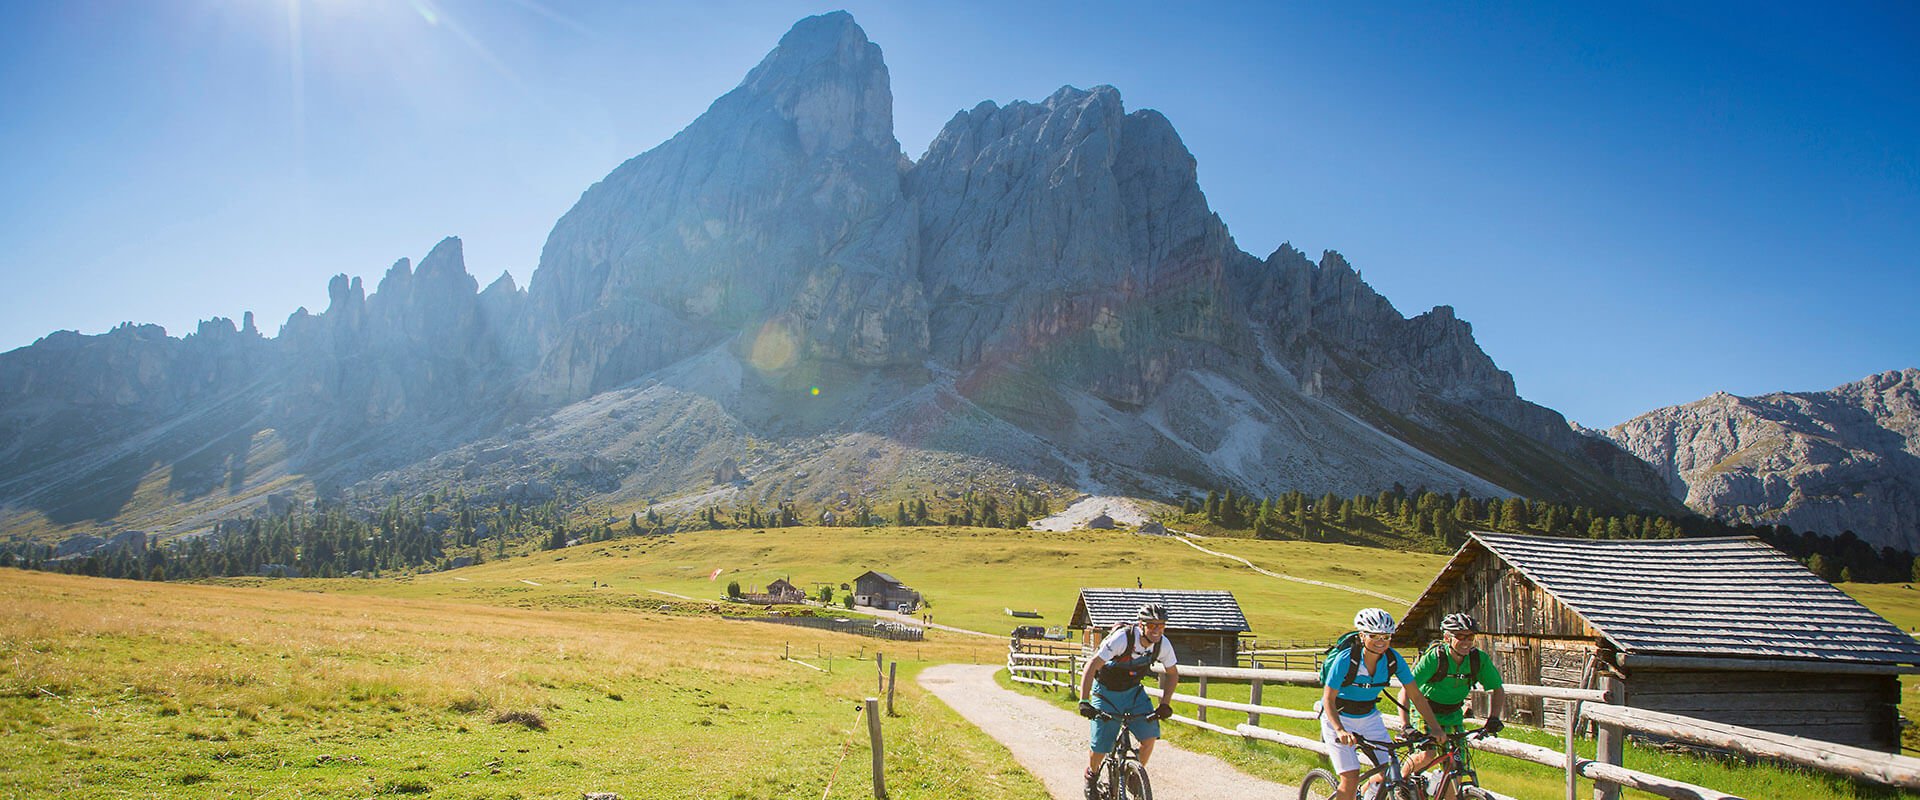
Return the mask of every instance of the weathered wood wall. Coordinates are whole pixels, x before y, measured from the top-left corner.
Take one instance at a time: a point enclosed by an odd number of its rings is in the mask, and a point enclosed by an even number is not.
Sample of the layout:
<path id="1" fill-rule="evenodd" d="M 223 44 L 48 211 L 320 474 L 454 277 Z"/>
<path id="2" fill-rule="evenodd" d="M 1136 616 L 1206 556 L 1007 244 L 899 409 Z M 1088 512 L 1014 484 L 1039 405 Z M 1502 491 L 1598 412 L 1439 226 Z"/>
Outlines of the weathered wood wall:
<path id="1" fill-rule="evenodd" d="M 1897 707 L 1901 695 L 1897 676 L 1762 672 L 1696 671 L 1657 671 L 1641 669 L 1629 675 L 1627 705 L 1882 751 L 1898 752 L 1899 730 Z"/>
<path id="2" fill-rule="evenodd" d="M 1466 565 L 1441 598 L 1435 610 L 1422 618 L 1417 630 L 1395 641 L 1424 648 L 1441 637 L 1439 622 L 1444 615 L 1464 611 L 1473 615 L 1480 624 L 1479 648 L 1492 655 L 1505 683 L 1582 687 L 1588 661 L 1599 645 L 1600 634 L 1577 615 L 1572 609 L 1532 583 L 1491 553 L 1484 551 Z M 1560 726 L 1565 707 L 1562 702 L 1533 698 L 1508 697 L 1506 719 L 1543 727 Z M 1490 709 L 1487 697 L 1478 695 L 1473 707 L 1482 716 Z"/>
<path id="3" fill-rule="evenodd" d="M 1181 664 L 1231 667 L 1238 666 L 1237 635 L 1217 633 L 1174 633 L 1170 631 L 1166 636 L 1174 645 L 1176 654 Z"/>

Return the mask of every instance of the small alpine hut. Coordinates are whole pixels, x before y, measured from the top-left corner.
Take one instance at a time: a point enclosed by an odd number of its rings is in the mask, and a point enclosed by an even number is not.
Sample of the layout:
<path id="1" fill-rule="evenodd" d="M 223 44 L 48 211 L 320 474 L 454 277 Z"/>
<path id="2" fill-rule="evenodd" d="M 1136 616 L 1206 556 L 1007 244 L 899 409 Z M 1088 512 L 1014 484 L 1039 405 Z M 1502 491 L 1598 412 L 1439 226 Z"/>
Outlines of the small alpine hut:
<path id="1" fill-rule="evenodd" d="M 1230 592 L 1214 590 L 1155 590 L 1116 588 L 1082 588 L 1067 627 L 1081 630 L 1081 642 L 1084 647 L 1095 647 L 1114 624 L 1136 622 L 1139 608 L 1146 603 L 1160 602 L 1170 612 L 1166 636 L 1172 642 L 1179 662 L 1191 665 L 1236 666 L 1239 635 L 1250 630 L 1240 606 Z"/>
<path id="2" fill-rule="evenodd" d="M 1624 677 L 1626 705 L 1891 752 L 1899 751 L 1899 674 L 1920 672 L 1920 642 L 1757 538 L 1733 537 L 1668 540 L 1585 540 L 1474 532 L 1408 611 L 1394 639 L 1397 647 L 1423 647 L 1439 638 L 1442 616 L 1464 610 L 1481 624 L 1481 648 L 1490 654 L 1509 683 L 1595 688 L 1602 669 Z M 1508 719 L 1556 728 L 1563 724 L 1564 702 L 1508 696 Z M 1476 711 L 1486 712 L 1486 698 L 1479 698 Z"/>
<path id="3" fill-rule="evenodd" d="M 857 604 L 892 610 L 905 606 L 910 611 L 918 608 L 922 598 L 920 594 L 889 574 L 869 570 L 854 580 L 854 599 Z"/>
<path id="4" fill-rule="evenodd" d="M 792 604 L 799 604 L 805 601 L 805 591 L 796 586 L 785 578 L 775 580 L 768 585 L 766 594 L 770 597 L 772 602 Z"/>

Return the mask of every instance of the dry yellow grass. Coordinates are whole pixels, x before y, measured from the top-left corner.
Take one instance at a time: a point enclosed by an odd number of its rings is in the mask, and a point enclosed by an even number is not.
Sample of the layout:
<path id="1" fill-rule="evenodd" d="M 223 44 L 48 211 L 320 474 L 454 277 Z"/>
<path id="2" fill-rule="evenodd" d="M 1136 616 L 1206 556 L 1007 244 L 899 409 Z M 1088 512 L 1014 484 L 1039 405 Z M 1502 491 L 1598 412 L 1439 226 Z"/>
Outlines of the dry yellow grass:
<path id="1" fill-rule="evenodd" d="M 604 789 L 635 797 L 817 797 L 839 769 L 832 797 L 857 797 L 866 791 L 864 724 L 852 712 L 859 697 L 874 693 L 873 640 L 717 618 L 613 611 L 528 610 L 434 601 L 102 580 L 6 570 L 0 574 L 0 759 L 0 796 L 49 796 L 337 796 L 431 792 L 434 797 L 560 796 Z M 897 748 L 889 762 L 905 798 L 945 788 L 972 797 L 1029 797 L 1037 786 L 990 741 L 902 680 L 901 718 L 886 722 Z M 539 715 L 548 731 L 490 722 L 509 710 Z M 925 648 L 946 659 L 979 649 L 977 645 L 932 643 Z M 779 660 L 788 644 L 831 674 Z"/>

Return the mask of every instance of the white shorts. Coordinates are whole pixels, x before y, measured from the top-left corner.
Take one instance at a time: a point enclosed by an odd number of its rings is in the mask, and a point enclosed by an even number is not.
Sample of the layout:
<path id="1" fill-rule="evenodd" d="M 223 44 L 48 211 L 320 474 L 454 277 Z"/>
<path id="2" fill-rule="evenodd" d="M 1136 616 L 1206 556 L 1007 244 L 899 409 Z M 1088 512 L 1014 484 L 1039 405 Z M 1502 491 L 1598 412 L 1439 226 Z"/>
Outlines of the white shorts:
<path id="1" fill-rule="evenodd" d="M 1321 718 L 1321 738 L 1329 747 L 1330 758 L 1336 773 L 1363 770 L 1363 760 L 1354 746 L 1338 744 L 1333 730 L 1324 713 Z M 1382 713 L 1375 711 L 1367 715 L 1359 717 L 1341 715 L 1341 721 L 1346 730 L 1361 737 L 1379 742 L 1391 741 Z M 1376 749 L 1375 754 L 1383 762 L 1387 757 L 1387 752 Z"/>

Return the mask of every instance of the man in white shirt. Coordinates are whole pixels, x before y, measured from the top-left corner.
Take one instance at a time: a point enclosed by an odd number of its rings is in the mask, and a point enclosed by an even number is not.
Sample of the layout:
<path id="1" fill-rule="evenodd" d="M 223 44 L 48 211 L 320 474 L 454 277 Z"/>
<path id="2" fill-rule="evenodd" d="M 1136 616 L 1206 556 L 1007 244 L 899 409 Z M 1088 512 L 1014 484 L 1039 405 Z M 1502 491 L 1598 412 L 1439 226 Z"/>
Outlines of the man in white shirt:
<path id="1" fill-rule="evenodd" d="M 1105 755 L 1114 749 L 1120 732 L 1121 720 L 1099 718 L 1102 713 L 1113 716 L 1150 714 L 1154 717 L 1125 722 L 1139 744 L 1139 761 L 1145 765 L 1159 736 L 1159 721 L 1172 715 L 1170 699 L 1178 682 L 1177 659 L 1172 643 L 1164 637 L 1169 612 L 1159 603 L 1147 603 L 1139 609 L 1136 623 L 1113 630 L 1102 642 L 1081 677 L 1079 713 L 1092 721 L 1090 755 L 1085 777 L 1088 796 L 1092 796 L 1098 769 Z M 1165 669 L 1158 680 L 1162 699 L 1157 708 L 1141 685 L 1156 662 Z"/>

